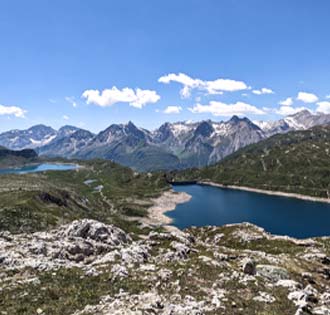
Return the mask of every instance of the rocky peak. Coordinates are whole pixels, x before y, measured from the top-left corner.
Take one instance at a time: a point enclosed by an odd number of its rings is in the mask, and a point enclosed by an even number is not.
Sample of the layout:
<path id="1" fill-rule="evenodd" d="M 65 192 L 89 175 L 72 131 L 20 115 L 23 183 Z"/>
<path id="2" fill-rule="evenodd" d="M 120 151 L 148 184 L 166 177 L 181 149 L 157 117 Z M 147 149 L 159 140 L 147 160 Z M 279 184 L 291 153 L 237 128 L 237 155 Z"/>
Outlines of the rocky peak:
<path id="1" fill-rule="evenodd" d="M 145 132 L 144 132 L 140 129 L 135 126 L 130 120 L 126 126 L 125 125 L 125 130 L 128 135 L 131 135 L 140 139 L 144 139 L 145 137 Z"/>
<path id="2" fill-rule="evenodd" d="M 239 123 L 241 119 L 236 115 L 233 115 L 229 121 L 229 123 L 235 124 Z"/>
<path id="3" fill-rule="evenodd" d="M 38 124 L 31 127 L 27 130 L 28 133 L 41 134 L 45 135 L 47 134 L 54 133 L 57 131 L 52 128 L 48 126 L 42 124 Z"/>
<path id="4" fill-rule="evenodd" d="M 165 141 L 173 135 L 171 128 L 171 124 L 167 122 L 163 124 L 155 131 L 154 136 L 154 140 L 157 142 L 163 142 Z"/>
<path id="5" fill-rule="evenodd" d="M 214 131 L 214 129 L 210 121 L 202 121 L 197 127 L 194 133 L 195 136 L 199 136 L 200 135 L 204 137 L 210 137 L 210 136 Z"/>
<path id="6" fill-rule="evenodd" d="M 61 138 L 64 137 L 69 136 L 79 130 L 80 129 L 74 126 L 68 125 L 66 125 L 62 127 L 58 130 L 57 134 L 57 138 Z"/>
<path id="7" fill-rule="evenodd" d="M 304 119 L 308 118 L 313 115 L 309 110 L 305 109 L 306 110 L 303 110 L 291 115 L 288 116 L 291 117 L 298 119 Z"/>

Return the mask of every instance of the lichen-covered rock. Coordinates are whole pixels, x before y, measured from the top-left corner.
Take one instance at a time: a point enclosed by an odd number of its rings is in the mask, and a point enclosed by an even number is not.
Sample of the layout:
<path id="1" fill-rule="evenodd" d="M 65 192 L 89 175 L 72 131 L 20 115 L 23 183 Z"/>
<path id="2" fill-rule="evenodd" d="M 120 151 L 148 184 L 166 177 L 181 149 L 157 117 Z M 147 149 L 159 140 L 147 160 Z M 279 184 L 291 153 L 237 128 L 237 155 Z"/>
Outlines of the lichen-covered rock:
<path id="1" fill-rule="evenodd" d="M 18 308 L 28 309 L 27 313 L 36 314 L 38 308 L 45 314 L 63 314 L 61 306 L 65 305 L 67 314 L 76 315 L 138 314 L 145 315 L 157 314 L 161 315 L 258 314 L 309 315 L 314 314 L 325 315 L 330 313 L 330 271 L 327 262 L 330 252 L 330 239 L 297 240 L 290 238 L 274 236 L 251 224 L 233 225 L 214 227 L 191 228 L 183 232 L 152 232 L 147 235 L 134 235 L 133 239 L 121 229 L 92 220 L 79 220 L 47 232 L 15 235 L 0 232 L 0 307 L 11 307 L 11 314 L 19 313 Z M 76 304 L 78 295 L 80 303 Z"/>
<path id="2" fill-rule="evenodd" d="M 286 269 L 285 269 L 281 267 L 269 265 L 257 265 L 256 267 L 257 275 L 263 277 L 272 282 L 277 282 L 280 280 L 282 280 L 289 279 L 289 275 Z"/>

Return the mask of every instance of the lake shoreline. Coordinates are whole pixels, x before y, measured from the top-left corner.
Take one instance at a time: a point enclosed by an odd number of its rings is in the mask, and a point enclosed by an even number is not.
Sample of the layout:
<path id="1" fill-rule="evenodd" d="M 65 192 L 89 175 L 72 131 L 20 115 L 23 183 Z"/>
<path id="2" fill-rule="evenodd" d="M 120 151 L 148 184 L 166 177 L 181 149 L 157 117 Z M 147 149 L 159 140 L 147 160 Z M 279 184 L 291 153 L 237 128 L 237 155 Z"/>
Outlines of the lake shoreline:
<path id="1" fill-rule="evenodd" d="M 319 197 L 314 197 L 306 195 L 299 194 L 293 193 L 289 193 L 277 191 L 267 190 L 260 189 L 243 186 L 229 185 L 225 185 L 209 181 L 199 181 L 195 183 L 198 185 L 216 187 L 225 189 L 229 189 L 245 191 L 276 196 L 292 198 L 308 201 L 327 203 L 329 203 L 330 205 L 330 199 Z"/>
<path id="2" fill-rule="evenodd" d="M 174 220 L 167 216 L 166 213 L 174 210 L 178 204 L 189 202 L 192 196 L 184 192 L 177 192 L 170 190 L 163 193 L 157 198 L 152 199 L 153 204 L 148 210 L 148 215 L 147 219 L 148 223 L 155 225 L 161 225 L 170 228 L 175 227 L 171 225 Z"/>

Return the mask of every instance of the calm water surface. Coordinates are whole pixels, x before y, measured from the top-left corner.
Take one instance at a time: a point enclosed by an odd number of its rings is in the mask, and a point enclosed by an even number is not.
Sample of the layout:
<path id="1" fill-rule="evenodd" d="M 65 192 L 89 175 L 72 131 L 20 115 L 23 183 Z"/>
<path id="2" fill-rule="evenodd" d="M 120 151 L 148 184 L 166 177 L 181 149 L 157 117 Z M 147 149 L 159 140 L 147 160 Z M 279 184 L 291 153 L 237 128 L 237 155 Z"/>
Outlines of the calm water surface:
<path id="1" fill-rule="evenodd" d="M 167 213 L 168 216 L 174 219 L 174 225 L 181 229 L 192 226 L 221 225 L 232 223 L 250 222 L 262 227 L 269 232 L 276 234 L 285 235 L 301 238 L 316 236 L 330 236 L 330 204 L 262 194 L 229 189 L 223 189 L 209 186 L 191 185 L 173 186 L 174 190 L 180 192 L 185 192 L 191 195 L 192 199 L 187 203 L 178 205 L 175 210 Z"/>
<path id="2" fill-rule="evenodd" d="M 61 164 L 47 163 L 43 163 L 41 164 L 40 164 L 25 166 L 21 168 L 14 168 L 0 169 L 0 175 L 3 174 L 21 174 L 32 173 L 51 170 L 61 171 L 77 169 L 79 165 L 71 164 Z"/>

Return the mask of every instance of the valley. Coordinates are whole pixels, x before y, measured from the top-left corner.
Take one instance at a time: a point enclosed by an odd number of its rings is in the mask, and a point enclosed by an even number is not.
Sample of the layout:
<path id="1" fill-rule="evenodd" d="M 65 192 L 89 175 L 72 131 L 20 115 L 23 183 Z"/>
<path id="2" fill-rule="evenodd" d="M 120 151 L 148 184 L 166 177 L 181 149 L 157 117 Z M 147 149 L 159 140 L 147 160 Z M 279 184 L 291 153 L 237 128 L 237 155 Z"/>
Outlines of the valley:
<path id="1" fill-rule="evenodd" d="M 25 131 L 14 131 L 0 135 L 1 143 L 11 147 L 0 150 L 0 310 L 5 309 L 6 314 L 56 314 L 67 315 L 152 314 L 207 315 L 224 314 L 327 314 L 330 307 L 329 287 L 330 233 L 328 226 L 330 204 L 313 202 L 228 189 L 232 186 L 269 192 L 299 194 L 309 198 L 329 200 L 329 180 L 330 129 L 327 115 L 313 115 L 305 111 L 277 122 L 268 124 L 234 116 L 228 122 L 167 123 L 152 132 L 137 127 L 131 122 L 125 125 L 113 125 L 97 135 L 71 126 L 65 126 L 57 131 L 40 125 Z M 197 185 L 171 186 L 172 182 L 220 185 L 226 189 Z"/>
<path id="2" fill-rule="evenodd" d="M 330 315 L 330 41 L 330 1 L 286 0 L 203 0 L 151 0 L 43 1 L 8 0 L 0 3 L 0 315 Z"/>
<path id="3" fill-rule="evenodd" d="M 329 287 L 330 240 L 321 233 L 327 233 L 327 218 L 320 217 L 324 230 L 317 227 L 311 235 L 319 237 L 303 239 L 274 235 L 251 223 L 225 224 L 241 221 L 242 217 L 235 217 L 226 222 L 226 216 L 235 214 L 235 205 L 239 202 L 253 206 L 253 202 L 235 195 L 231 201 L 224 201 L 225 207 L 219 212 L 220 200 L 216 200 L 219 222 L 209 216 L 210 205 L 203 201 L 193 209 L 190 204 L 197 196 L 186 194 L 184 185 L 172 190 L 169 181 L 195 181 L 210 180 L 228 185 L 232 183 L 260 187 L 262 181 L 273 189 L 285 190 L 280 184 L 293 178 L 286 190 L 308 195 L 325 196 L 327 189 L 326 183 L 319 180 L 328 168 L 328 151 L 329 127 L 323 126 L 274 136 L 239 150 L 217 164 L 205 168 L 166 172 L 138 172 L 109 160 L 97 159 L 68 161 L 78 164 L 80 168 L 60 171 L 52 170 L 23 174 L 0 174 L 0 308 L 9 314 L 59 314 L 63 315 L 110 314 L 178 314 L 182 315 L 249 314 L 327 314 L 330 306 Z M 273 213 L 273 223 L 278 219 L 278 229 L 264 225 L 275 233 L 291 234 L 300 237 L 307 237 L 310 229 L 300 234 L 302 228 L 299 224 L 292 230 L 289 219 L 287 227 L 280 223 L 282 219 L 275 216 L 276 208 L 268 206 L 272 202 L 268 198 L 256 209 L 262 219 L 254 222 L 264 226 L 263 220 Z M 53 163 L 66 163 L 66 159 L 40 157 L 38 161 Z M 192 219 L 182 226 L 176 213 L 182 213 L 182 208 L 187 210 L 185 216 Z M 198 219 L 200 227 L 192 227 L 196 212 L 202 213 L 203 220 Z M 301 201 L 306 207 L 306 213 L 312 209 L 314 214 L 324 211 Z M 171 223 L 170 216 L 175 220 L 173 224 L 185 230 L 165 225 Z M 303 178 L 307 184 L 292 185 Z M 320 224 L 309 219 L 310 226 Z M 162 214 L 174 209 L 165 218 Z M 219 195 L 218 188 L 216 193 L 209 200 Z M 253 222 L 252 216 L 245 219 Z M 296 202 L 291 198 L 289 204 Z"/>

